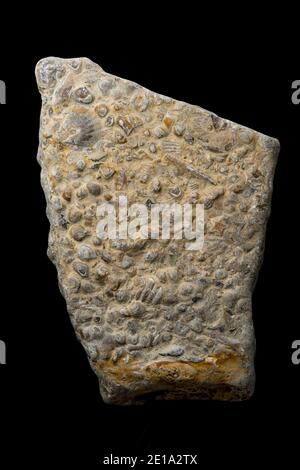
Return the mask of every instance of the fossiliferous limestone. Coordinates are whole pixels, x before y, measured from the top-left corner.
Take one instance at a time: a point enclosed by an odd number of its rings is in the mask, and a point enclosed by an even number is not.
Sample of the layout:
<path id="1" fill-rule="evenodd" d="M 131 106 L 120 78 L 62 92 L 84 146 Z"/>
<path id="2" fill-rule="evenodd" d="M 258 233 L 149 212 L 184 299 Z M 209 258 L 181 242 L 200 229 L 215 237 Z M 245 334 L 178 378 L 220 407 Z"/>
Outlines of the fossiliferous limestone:
<path id="1" fill-rule="evenodd" d="M 254 361 L 255 342 L 252 322 L 251 297 L 263 253 L 266 224 L 269 215 L 273 176 L 279 149 L 279 141 L 219 117 L 201 108 L 154 93 L 134 83 L 108 74 L 99 66 L 85 58 L 65 59 L 51 57 L 39 61 L 36 69 L 37 83 L 43 99 L 38 160 L 42 168 L 41 179 L 47 202 L 47 214 L 50 221 L 49 256 L 57 268 L 60 288 L 66 300 L 69 314 L 76 333 L 87 353 L 91 365 L 99 379 L 101 393 L 105 402 L 121 404 L 141 403 L 148 397 L 160 399 L 194 398 L 226 400 L 243 400 L 251 396 L 254 388 Z M 105 200 L 115 204 L 120 194 L 127 196 L 129 203 L 144 203 L 148 205 L 165 202 L 200 203 L 205 206 L 205 239 L 203 249 L 196 251 L 186 251 L 183 240 L 168 239 L 102 240 L 97 235 L 97 206 Z"/>

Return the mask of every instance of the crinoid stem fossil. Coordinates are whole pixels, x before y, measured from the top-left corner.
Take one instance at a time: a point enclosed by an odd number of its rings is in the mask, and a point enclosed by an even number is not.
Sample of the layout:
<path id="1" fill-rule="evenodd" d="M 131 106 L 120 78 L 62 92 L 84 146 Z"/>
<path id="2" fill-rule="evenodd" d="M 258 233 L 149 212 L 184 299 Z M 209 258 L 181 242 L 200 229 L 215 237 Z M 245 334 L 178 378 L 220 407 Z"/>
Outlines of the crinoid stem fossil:
<path id="1" fill-rule="evenodd" d="M 40 61 L 36 68 L 37 83 L 42 99 L 38 160 L 42 168 L 41 179 L 46 198 L 50 230 L 48 255 L 57 268 L 59 284 L 75 331 L 99 380 L 101 394 L 106 403 L 125 404 L 142 403 L 148 399 L 193 399 L 244 400 L 253 394 L 255 378 L 254 365 L 255 341 L 252 320 L 251 297 L 263 255 L 266 225 L 270 211 L 273 179 L 279 148 L 277 140 L 219 117 L 199 107 L 154 93 L 133 82 L 108 74 L 98 65 L 85 58 L 69 59 L 50 57 Z M 180 223 L 179 211 L 171 214 L 172 230 L 156 228 L 155 237 L 143 236 L 152 208 L 200 206 L 204 212 L 203 229 L 204 241 L 190 251 Z M 130 207 L 139 205 L 143 214 L 134 224 L 134 236 L 111 237 L 103 220 L 103 203 L 108 213 L 115 213 L 120 199 L 125 197 Z M 121 233 L 126 224 L 116 220 L 116 233 Z M 190 210 L 191 222 L 196 218 Z M 137 217 L 132 211 L 128 218 Z"/>

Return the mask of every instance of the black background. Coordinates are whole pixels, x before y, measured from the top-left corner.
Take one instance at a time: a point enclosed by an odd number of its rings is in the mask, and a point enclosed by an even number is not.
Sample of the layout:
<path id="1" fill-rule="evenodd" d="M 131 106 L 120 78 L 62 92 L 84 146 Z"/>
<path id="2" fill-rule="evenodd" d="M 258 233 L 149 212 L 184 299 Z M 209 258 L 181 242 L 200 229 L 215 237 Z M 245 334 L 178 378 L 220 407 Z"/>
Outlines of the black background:
<path id="1" fill-rule="evenodd" d="M 6 456 L 9 469 L 16 463 L 24 463 L 43 468 L 50 462 L 58 467 L 62 464 L 82 463 L 84 468 L 98 468 L 103 455 L 136 455 L 182 453 L 198 453 L 198 462 L 203 464 L 209 458 L 211 467 L 220 464 L 236 468 L 246 464 L 258 464 L 284 458 L 286 465 L 296 457 L 299 434 L 299 367 L 291 363 L 292 342 L 299 337 L 299 307 L 297 302 L 299 287 L 298 227 L 299 223 L 299 138 L 300 106 L 293 105 L 291 84 L 300 74 L 292 43 L 276 46 L 269 37 L 257 46 L 240 44 L 240 31 L 236 31 L 236 45 L 230 45 L 227 36 L 212 29 L 208 35 L 197 30 L 190 36 L 187 20 L 166 26 L 156 20 L 151 29 L 143 23 L 146 12 L 142 12 L 131 32 L 116 25 L 104 26 L 110 20 L 102 15 L 97 25 L 84 32 L 75 23 L 67 32 L 64 25 L 54 17 L 51 28 L 41 23 L 39 30 L 27 28 L 19 32 L 17 43 L 6 45 L 7 35 L 2 37 L 0 77 L 7 84 L 7 104 L 0 107 L 1 131 L 1 183 L 2 287 L 0 337 L 7 345 L 7 366 L 0 366 L 0 408 L 1 412 L 0 467 Z M 268 226 L 265 255 L 253 298 L 253 315 L 257 341 L 256 369 L 257 383 L 254 397 L 246 403 L 190 402 L 150 403 L 144 406 L 126 408 L 104 405 L 100 398 L 97 380 L 73 331 L 57 284 L 55 268 L 46 256 L 47 240 L 49 226 L 45 213 L 45 200 L 39 181 L 40 169 L 36 161 L 40 106 L 40 97 L 35 84 L 34 69 L 37 60 L 50 55 L 64 57 L 86 56 L 100 64 L 105 71 L 134 81 L 154 91 L 201 106 L 229 119 L 279 139 L 281 148 L 275 179 L 272 212 Z M 256 32 L 253 25 L 250 37 Z"/>

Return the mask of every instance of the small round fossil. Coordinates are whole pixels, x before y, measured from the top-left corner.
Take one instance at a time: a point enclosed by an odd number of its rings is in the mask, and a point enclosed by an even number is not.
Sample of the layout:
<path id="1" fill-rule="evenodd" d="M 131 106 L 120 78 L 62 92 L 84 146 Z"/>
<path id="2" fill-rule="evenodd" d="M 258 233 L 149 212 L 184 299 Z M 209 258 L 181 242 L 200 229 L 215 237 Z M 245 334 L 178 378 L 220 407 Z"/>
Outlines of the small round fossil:
<path id="1" fill-rule="evenodd" d="M 152 143 L 149 145 L 149 149 L 151 153 L 156 153 L 157 149 L 156 145 L 154 144 L 156 143 Z"/>
<path id="2" fill-rule="evenodd" d="M 88 183 L 87 184 L 87 188 L 90 193 L 91 194 L 95 196 L 96 196 L 100 195 L 101 191 L 101 187 L 98 183 L 90 182 Z"/>
<path id="3" fill-rule="evenodd" d="M 88 265 L 80 262 L 74 262 L 73 265 L 74 270 L 82 277 L 88 277 L 89 272 L 89 268 Z"/>
<path id="4" fill-rule="evenodd" d="M 96 106 L 95 110 L 98 115 L 103 118 L 104 117 L 107 115 L 108 111 L 108 107 L 104 105 L 100 105 Z"/>
<path id="5" fill-rule="evenodd" d="M 108 271 L 104 265 L 100 264 L 96 267 L 96 277 L 98 280 L 102 280 L 103 279 L 108 275 Z"/>
<path id="6" fill-rule="evenodd" d="M 179 124 L 179 123 L 175 125 L 174 129 L 174 133 L 178 136 L 182 136 L 184 134 L 185 130 L 185 126 L 183 124 Z"/>
<path id="7" fill-rule="evenodd" d="M 182 193 L 181 189 L 177 186 L 178 187 L 171 188 L 169 191 L 170 195 L 175 198 L 179 198 L 182 194 Z"/>
<path id="8" fill-rule="evenodd" d="M 157 138 L 162 138 L 166 136 L 167 134 L 167 132 L 163 127 L 159 126 L 154 129 L 154 133 Z"/>
<path id="9" fill-rule="evenodd" d="M 79 221 L 82 217 L 82 212 L 75 207 L 71 207 L 68 213 L 68 219 L 71 223 L 75 223 Z"/>
<path id="10" fill-rule="evenodd" d="M 88 260 L 96 258 L 96 254 L 93 248 L 87 245 L 81 245 L 78 251 L 78 255 L 81 260 Z"/>
<path id="11" fill-rule="evenodd" d="M 77 88 L 74 93 L 75 99 L 78 102 L 86 104 L 90 104 L 93 100 L 94 99 L 87 87 L 79 87 L 81 88 Z"/>
<path id="12" fill-rule="evenodd" d="M 112 127 L 114 124 L 114 118 L 112 116 L 108 116 L 105 122 L 106 127 Z"/>
<path id="13" fill-rule="evenodd" d="M 79 241 L 83 240 L 87 235 L 88 232 L 87 231 L 82 225 L 75 225 L 71 227 L 70 232 L 71 235 L 74 240 Z"/>

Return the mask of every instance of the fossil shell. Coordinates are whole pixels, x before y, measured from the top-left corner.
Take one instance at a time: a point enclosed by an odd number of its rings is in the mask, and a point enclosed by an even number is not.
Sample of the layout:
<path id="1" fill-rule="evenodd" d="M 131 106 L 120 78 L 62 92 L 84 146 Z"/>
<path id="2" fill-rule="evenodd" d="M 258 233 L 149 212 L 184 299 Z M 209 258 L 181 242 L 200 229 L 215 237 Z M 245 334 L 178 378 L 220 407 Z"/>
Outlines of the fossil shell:
<path id="1" fill-rule="evenodd" d="M 69 112 L 62 121 L 60 129 L 58 133 L 59 139 L 60 142 L 69 145 L 84 147 L 92 146 L 94 144 L 100 139 L 100 133 L 99 124 L 95 120 L 92 114 L 84 109 L 80 108 L 78 109 L 74 108 L 73 111 Z"/>

